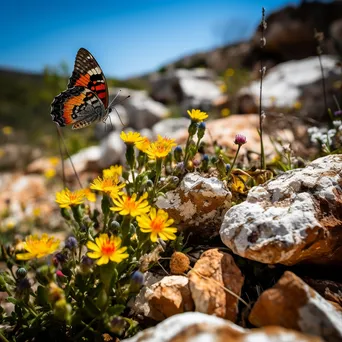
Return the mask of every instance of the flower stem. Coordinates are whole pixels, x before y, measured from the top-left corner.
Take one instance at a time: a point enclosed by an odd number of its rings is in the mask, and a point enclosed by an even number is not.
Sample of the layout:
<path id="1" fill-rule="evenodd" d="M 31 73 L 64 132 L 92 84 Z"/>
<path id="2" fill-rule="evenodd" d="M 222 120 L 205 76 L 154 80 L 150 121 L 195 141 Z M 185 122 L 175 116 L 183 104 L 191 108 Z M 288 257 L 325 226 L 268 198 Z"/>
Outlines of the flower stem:
<path id="1" fill-rule="evenodd" d="M 262 57 L 260 57 L 260 67 L 261 65 L 260 74 L 260 85 L 259 106 L 259 128 L 260 144 L 261 162 L 260 166 L 262 170 L 266 169 L 265 158 L 263 139 L 263 125 L 264 115 L 262 107 L 262 91 L 264 72 Z M 261 32 L 261 38 L 262 42 L 266 42 L 265 41 L 264 33 L 266 28 L 265 15 L 265 9 L 263 6 L 262 11 Z M 265 43 L 261 45 L 261 48 L 263 48 Z"/>
<path id="2" fill-rule="evenodd" d="M 228 172 L 227 176 L 225 177 L 228 181 L 229 179 L 229 178 L 234 166 L 235 166 L 236 160 L 240 150 L 241 146 L 242 145 L 238 145 L 238 149 L 237 150 L 232 164 L 231 167 Z"/>
<path id="3" fill-rule="evenodd" d="M 154 183 L 152 195 L 152 197 L 151 199 L 153 204 L 155 198 L 156 192 L 157 187 L 159 179 L 161 174 L 162 164 L 162 158 L 157 158 L 156 161 L 156 173 Z"/>

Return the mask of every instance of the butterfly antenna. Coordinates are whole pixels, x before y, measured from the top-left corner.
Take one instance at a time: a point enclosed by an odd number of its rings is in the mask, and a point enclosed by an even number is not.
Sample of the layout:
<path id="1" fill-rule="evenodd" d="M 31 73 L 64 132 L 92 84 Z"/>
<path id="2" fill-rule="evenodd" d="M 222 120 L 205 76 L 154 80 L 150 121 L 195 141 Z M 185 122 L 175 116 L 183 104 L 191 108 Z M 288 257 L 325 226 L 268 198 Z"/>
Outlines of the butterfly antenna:
<path id="1" fill-rule="evenodd" d="M 121 91 L 121 89 L 120 89 L 117 94 L 116 94 L 114 98 L 110 103 L 108 107 L 108 109 L 110 109 L 115 101 L 119 95 Z"/>
<path id="2" fill-rule="evenodd" d="M 82 184 L 75 168 L 74 163 L 73 163 L 70 155 L 67 148 L 64 138 L 62 134 L 62 132 L 59 126 L 57 125 L 56 125 L 58 133 L 60 137 L 63 144 L 64 148 L 69 160 L 70 160 L 71 165 L 77 180 L 81 189 L 83 188 Z M 63 172 L 64 174 L 64 171 Z"/>

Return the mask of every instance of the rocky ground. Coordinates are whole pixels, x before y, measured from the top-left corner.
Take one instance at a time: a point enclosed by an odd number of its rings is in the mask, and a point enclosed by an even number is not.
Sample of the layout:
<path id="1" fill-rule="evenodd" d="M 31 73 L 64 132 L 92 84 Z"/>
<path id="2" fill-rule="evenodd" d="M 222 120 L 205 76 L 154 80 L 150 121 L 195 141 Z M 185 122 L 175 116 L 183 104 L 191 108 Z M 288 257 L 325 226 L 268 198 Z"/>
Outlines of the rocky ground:
<path id="1" fill-rule="evenodd" d="M 312 56 L 315 44 L 311 42 L 297 50 L 285 48 L 309 40 L 309 33 L 300 30 L 290 8 L 269 16 L 268 46 L 274 47 L 273 55 L 268 47 L 267 63 L 272 66 L 263 80 L 263 106 L 266 113 L 264 146 L 269 171 L 275 165 L 279 166 L 272 178 L 250 189 L 231 189 L 214 173 L 200 174 L 195 167 L 183 178 L 178 186 L 158 199 L 157 206 L 164 209 L 176 221 L 178 230 L 187 237 L 183 252 L 178 251 L 145 274 L 145 283 L 128 310 L 146 329 L 126 341 L 173 341 L 319 341 L 336 342 L 342 339 L 342 154 L 325 153 L 307 131 L 328 135 L 329 117 L 324 113 L 325 103 L 322 93 L 322 73 L 317 56 Z M 247 144 L 242 146 L 238 163 L 240 168 L 251 173 L 258 171 L 259 161 L 259 80 L 248 82 L 232 95 L 225 90 L 226 80 L 220 73 L 230 65 L 213 63 L 223 51 L 218 50 L 216 54 L 197 55 L 171 65 L 149 76 L 150 92 L 122 89 L 118 101 L 131 96 L 116 107 L 125 128 L 114 112 L 111 129 L 98 125 L 95 130 L 99 143 L 81 150 L 71 158 L 84 185 L 108 166 L 125 163 L 125 145 L 120 138 L 121 130 L 135 130 L 152 139 L 160 135 L 174 138 L 179 145 L 185 145 L 189 121 L 185 116 L 187 108 L 200 108 L 210 113 L 204 140 L 208 153 L 214 154 L 217 147 L 233 157 L 235 152 L 234 137 L 239 132 L 247 137 Z M 41 151 L 28 148 L 9 139 L 1 147 L 0 156 L 0 182 L 0 230 L 4 236 L 39 231 L 52 231 L 63 236 L 67 234 L 54 193 L 62 188 L 62 162 L 55 158 L 45 157 Z M 341 4 L 336 2 L 325 6 L 327 15 L 322 20 L 328 33 L 327 50 L 331 55 L 322 56 L 327 105 L 335 112 L 342 95 L 341 69 L 337 52 L 341 43 L 341 19 L 336 10 Z M 248 51 L 260 52 L 255 42 L 259 35 L 257 31 L 249 45 L 232 46 L 228 53 L 244 54 L 246 63 L 255 68 L 257 61 L 248 59 Z M 76 185 L 75 175 L 70 163 L 65 161 L 65 177 L 70 188 Z M 322 5 L 311 6 L 314 15 L 307 19 L 306 28 L 311 28 Z M 282 169 L 277 162 L 288 153 L 291 167 Z M 184 69 L 199 58 L 206 61 L 205 67 Z M 276 27 L 287 24 L 291 32 L 280 37 Z M 176 102 L 181 117 L 169 117 L 170 109 Z M 295 13 L 304 17 L 304 3 Z M 238 114 L 231 115 L 226 111 L 233 106 Z M 112 88 L 109 95 L 115 96 L 118 89 Z M 342 123 L 334 128 L 342 134 Z"/>

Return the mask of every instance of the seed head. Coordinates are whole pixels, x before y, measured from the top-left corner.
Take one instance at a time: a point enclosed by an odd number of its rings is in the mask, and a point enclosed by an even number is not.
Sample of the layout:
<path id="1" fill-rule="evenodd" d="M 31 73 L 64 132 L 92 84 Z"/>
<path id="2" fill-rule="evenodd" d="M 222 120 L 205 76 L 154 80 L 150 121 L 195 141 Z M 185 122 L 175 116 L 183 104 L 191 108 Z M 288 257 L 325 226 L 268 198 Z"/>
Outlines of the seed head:
<path id="1" fill-rule="evenodd" d="M 189 259 L 184 253 L 178 252 L 174 252 L 171 257 L 170 266 L 171 273 L 177 275 L 185 273 L 189 268 L 190 264 L 190 260 Z"/>

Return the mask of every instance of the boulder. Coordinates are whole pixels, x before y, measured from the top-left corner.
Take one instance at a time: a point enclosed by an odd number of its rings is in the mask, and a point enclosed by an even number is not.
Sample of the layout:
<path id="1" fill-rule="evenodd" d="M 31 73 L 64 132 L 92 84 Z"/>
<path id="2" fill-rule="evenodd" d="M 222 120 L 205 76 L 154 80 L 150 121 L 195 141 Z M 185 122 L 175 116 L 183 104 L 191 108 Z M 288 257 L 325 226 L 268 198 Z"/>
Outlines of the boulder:
<path id="1" fill-rule="evenodd" d="M 242 288 L 244 281 L 244 277 L 234 261 L 233 257 L 229 254 L 220 252 L 216 249 L 211 249 L 203 253 L 201 257 L 196 263 L 194 267 L 189 273 L 189 283 L 192 297 L 195 304 L 195 310 L 204 313 L 210 314 L 227 319 L 235 323 L 238 313 L 238 300 L 236 296 L 240 297 Z M 226 288 L 236 294 L 235 297 L 223 289 Z"/>
<path id="2" fill-rule="evenodd" d="M 298 330 L 307 333 L 322 337 L 326 342 L 337 342 L 342 340 L 342 314 L 336 310 L 334 306 L 329 303 L 292 272 L 287 271 L 273 287 L 263 292 L 255 304 L 249 316 L 249 321 L 257 327 L 275 325 L 290 329 Z"/>
<path id="3" fill-rule="evenodd" d="M 140 130 L 144 128 L 150 128 L 156 123 L 168 116 L 168 111 L 167 107 L 151 98 L 146 91 L 139 90 L 123 89 L 121 88 L 116 102 L 123 106 L 125 115 L 124 119 L 127 126 L 131 127 L 135 130 Z M 109 93 L 117 94 L 119 89 L 112 88 Z M 128 94 L 131 97 L 127 98 Z"/>
<path id="4" fill-rule="evenodd" d="M 224 183 L 214 177 L 206 178 L 197 173 L 189 173 L 183 179 L 177 189 L 168 192 L 163 196 L 158 197 L 156 204 L 157 208 L 164 209 L 175 221 L 179 231 L 193 232 L 195 236 L 203 238 L 211 238 L 218 235 L 219 228 L 222 222 L 224 214 L 231 204 L 231 193 L 225 188 Z"/>
<path id="5" fill-rule="evenodd" d="M 145 330 L 128 339 L 122 340 L 126 342 L 167 342 L 221 342 L 225 341 L 244 342 L 267 342 L 281 341 L 316 342 L 325 342 L 321 338 L 303 334 L 292 330 L 288 330 L 280 327 L 267 327 L 260 329 L 244 329 L 227 320 L 197 312 L 193 312 L 175 315 L 169 318 L 160 323 L 156 326 Z"/>
<path id="6" fill-rule="evenodd" d="M 165 103 L 180 103 L 182 109 L 185 111 L 192 108 L 210 108 L 211 103 L 221 96 L 221 92 L 219 86 L 214 81 L 214 74 L 211 70 L 203 68 L 196 68 L 191 70 L 183 69 L 170 70 L 165 73 L 159 73 L 153 74 L 150 78 L 151 88 L 152 86 L 151 96 L 158 101 Z"/>
<path id="7" fill-rule="evenodd" d="M 341 172 L 342 164 L 342 155 L 330 155 L 315 160 L 303 169 L 296 169 L 288 171 L 262 185 L 256 186 L 249 191 L 246 201 L 231 208 L 225 215 L 220 232 L 222 241 L 235 253 L 246 258 L 269 264 L 281 263 L 287 265 L 291 265 L 301 262 L 307 262 L 319 264 L 339 264 L 342 260 L 342 176 Z"/>
<path id="8" fill-rule="evenodd" d="M 177 314 L 193 310 L 194 304 L 190 293 L 188 277 L 176 275 L 178 276 L 168 276 L 164 278 L 150 287 L 150 291 L 147 292 L 145 297 L 151 310 L 153 313 L 153 318 L 159 321 Z"/>
<path id="9" fill-rule="evenodd" d="M 322 75 L 318 58 L 316 56 L 298 60 L 293 60 L 278 64 L 266 72 L 263 82 L 262 103 L 265 109 L 277 107 L 282 108 L 296 108 L 300 102 L 300 107 L 306 111 L 311 118 L 318 118 L 324 110 L 323 102 L 322 83 Z M 260 80 L 258 79 L 240 90 L 238 96 L 238 106 L 243 109 L 246 96 L 248 95 L 253 99 L 255 103 L 259 103 L 260 87 Z M 325 78 L 336 81 L 340 74 L 339 68 L 336 66 L 337 58 L 333 56 L 322 55 L 322 62 Z M 314 96 L 310 96 L 312 89 L 317 89 Z M 334 83 L 327 80 L 327 84 Z M 310 103 L 315 104 L 315 106 L 309 106 Z M 305 91 L 309 85 L 311 88 Z M 309 96 L 311 101 L 308 101 Z"/>

